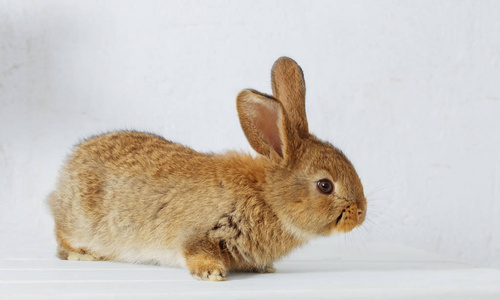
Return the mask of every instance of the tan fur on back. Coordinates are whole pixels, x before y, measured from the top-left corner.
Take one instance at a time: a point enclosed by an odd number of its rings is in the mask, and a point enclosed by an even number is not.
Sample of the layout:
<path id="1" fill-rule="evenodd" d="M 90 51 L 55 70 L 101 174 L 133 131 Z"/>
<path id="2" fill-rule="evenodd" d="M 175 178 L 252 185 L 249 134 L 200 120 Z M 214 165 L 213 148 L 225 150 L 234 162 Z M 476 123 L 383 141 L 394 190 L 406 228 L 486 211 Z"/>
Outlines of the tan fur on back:
<path id="1" fill-rule="evenodd" d="M 292 112 L 294 104 L 282 105 L 279 99 L 252 91 L 244 91 L 238 97 L 238 110 L 244 131 L 252 145 L 263 156 L 255 157 L 240 153 L 204 154 L 152 134 L 128 131 L 110 133 L 91 138 L 76 146 L 62 170 L 57 187 L 48 199 L 56 224 L 55 231 L 59 246 L 58 254 L 62 259 L 83 260 L 111 260 L 187 267 L 196 278 L 208 280 L 223 280 L 229 270 L 270 272 L 275 261 L 312 237 L 350 230 L 363 222 L 367 209 L 361 183 L 352 165 L 339 150 L 307 133 L 307 123 L 303 106 Z M 335 183 L 335 192 L 328 196 L 317 191 L 316 181 L 325 177 Z M 273 124 L 258 125 L 259 116 L 266 116 L 266 120 L 275 120 Z M 289 78 L 273 79 L 283 86 Z M 282 58 L 291 68 L 296 66 L 286 58 Z M 275 63 L 273 74 L 280 72 Z"/>

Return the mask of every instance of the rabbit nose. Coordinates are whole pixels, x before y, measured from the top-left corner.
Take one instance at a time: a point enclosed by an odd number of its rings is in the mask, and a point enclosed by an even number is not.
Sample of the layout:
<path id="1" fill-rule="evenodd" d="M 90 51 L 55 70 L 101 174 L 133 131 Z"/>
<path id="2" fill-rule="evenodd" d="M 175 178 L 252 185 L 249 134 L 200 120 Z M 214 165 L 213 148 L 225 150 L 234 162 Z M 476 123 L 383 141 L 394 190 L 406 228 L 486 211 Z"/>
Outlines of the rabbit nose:
<path id="1" fill-rule="evenodd" d="M 357 219 L 359 223 L 363 218 L 363 210 L 359 209 L 358 208 L 357 215 Z"/>

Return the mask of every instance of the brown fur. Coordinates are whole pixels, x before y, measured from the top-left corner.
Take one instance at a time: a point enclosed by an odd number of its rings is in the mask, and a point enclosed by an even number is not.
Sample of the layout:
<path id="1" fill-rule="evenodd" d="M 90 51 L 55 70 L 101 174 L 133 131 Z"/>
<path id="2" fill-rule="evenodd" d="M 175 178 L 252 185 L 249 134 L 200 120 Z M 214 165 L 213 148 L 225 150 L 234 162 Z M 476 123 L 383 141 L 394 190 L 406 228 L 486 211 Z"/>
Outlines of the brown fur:
<path id="1" fill-rule="evenodd" d="M 91 138 L 76 146 L 62 170 L 57 188 L 48 198 L 55 219 L 59 258 L 63 259 L 86 260 L 113 260 L 186 266 L 194 277 L 206 280 L 224 280 L 228 271 L 274 272 L 272 263 L 312 237 L 351 230 L 363 222 L 366 212 L 366 202 L 361 183 L 352 165 L 340 151 L 331 145 L 319 140 L 308 132 L 304 105 L 305 87 L 301 68 L 290 58 L 280 58 L 272 68 L 273 97 L 251 90 L 244 90 L 237 96 L 237 107 L 242 127 L 251 145 L 261 156 L 255 158 L 249 155 L 230 152 L 223 154 L 203 154 L 152 134 L 127 131 L 110 133 Z M 335 193 L 324 195 L 317 190 L 316 182 L 324 177 L 335 183 Z"/>

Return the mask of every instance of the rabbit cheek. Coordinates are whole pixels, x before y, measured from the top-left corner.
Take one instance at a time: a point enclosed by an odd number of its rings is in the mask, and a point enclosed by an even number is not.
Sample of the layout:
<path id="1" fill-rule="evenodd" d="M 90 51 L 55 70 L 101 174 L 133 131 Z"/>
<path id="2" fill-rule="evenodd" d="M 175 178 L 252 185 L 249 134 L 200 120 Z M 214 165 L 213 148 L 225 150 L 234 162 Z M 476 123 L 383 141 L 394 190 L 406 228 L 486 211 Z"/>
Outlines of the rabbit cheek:
<path id="1" fill-rule="evenodd" d="M 295 227 L 300 228 L 302 231 L 310 233 L 311 236 L 323 235 L 328 235 L 331 231 L 331 227 L 337 225 L 334 221 L 332 225 L 331 200 L 329 199 L 316 199 L 313 201 L 305 201 L 301 203 L 295 203 L 294 211 L 293 215 L 297 217 L 294 221 Z"/>

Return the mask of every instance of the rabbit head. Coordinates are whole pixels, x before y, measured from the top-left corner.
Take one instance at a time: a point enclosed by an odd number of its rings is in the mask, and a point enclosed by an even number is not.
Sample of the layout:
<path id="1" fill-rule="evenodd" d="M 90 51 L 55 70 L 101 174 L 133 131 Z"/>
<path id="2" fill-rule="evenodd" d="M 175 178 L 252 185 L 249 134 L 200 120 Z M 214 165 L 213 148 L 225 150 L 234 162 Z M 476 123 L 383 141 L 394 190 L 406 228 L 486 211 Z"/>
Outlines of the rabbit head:
<path id="1" fill-rule="evenodd" d="M 277 216 L 290 231 L 299 237 L 306 238 L 338 232 L 347 232 L 362 224 L 365 218 L 367 205 L 361 182 L 352 164 L 341 151 L 329 143 L 320 140 L 309 132 L 305 109 L 305 84 L 302 70 L 294 60 L 284 57 L 277 59 L 272 69 L 272 81 L 273 97 L 254 90 L 244 90 L 237 96 L 237 109 L 243 131 L 253 149 L 270 161 L 263 187 L 263 195 Z"/>

